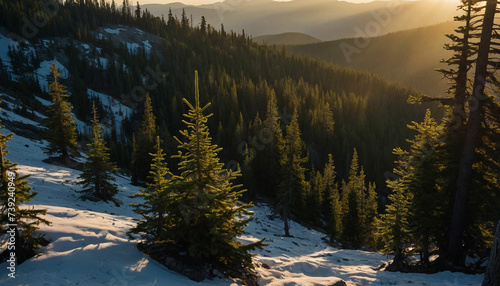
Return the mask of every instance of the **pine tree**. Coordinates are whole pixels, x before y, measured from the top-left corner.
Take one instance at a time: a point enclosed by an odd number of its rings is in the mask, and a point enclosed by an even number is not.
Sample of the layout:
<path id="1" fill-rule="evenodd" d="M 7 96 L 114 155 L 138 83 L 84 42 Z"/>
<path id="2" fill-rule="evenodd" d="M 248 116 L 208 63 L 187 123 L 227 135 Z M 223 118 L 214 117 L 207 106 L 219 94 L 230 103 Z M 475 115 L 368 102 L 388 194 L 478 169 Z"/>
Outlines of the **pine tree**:
<path id="1" fill-rule="evenodd" d="M 269 91 L 269 92 L 266 108 L 266 117 L 264 122 L 260 123 L 260 118 L 256 115 L 253 126 L 255 130 L 253 135 L 257 138 L 260 138 L 265 145 L 263 150 L 257 154 L 254 164 L 254 172 L 258 189 L 265 194 L 269 196 L 276 196 L 276 190 L 280 182 L 281 165 L 280 164 L 280 142 L 284 139 L 280 125 L 280 119 L 275 91 Z"/>
<path id="2" fill-rule="evenodd" d="M 139 193 L 135 194 L 134 197 L 139 197 L 143 198 L 144 202 L 139 204 L 134 204 L 134 210 L 137 214 L 141 215 L 143 219 L 135 219 L 137 225 L 129 231 L 129 235 L 132 239 L 132 234 L 140 234 L 146 245 L 151 245 L 166 242 L 167 237 L 165 232 L 168 231 L 170 226 L 166 224 L 166 217 L 169 209 L 171 208 L 170 201 L 167 197 L 168 195 L 171 179 L 173 176 L 170 172 L 165 161 L 165 155 L 160 146 L 160 138 L 157 136 L 154 154 L 149 154 L 153 157 L 153 161 L 149 176 L 149 182 L 146 189 L 141 189 Z"/>
<path id="3" fill-rule="evenodd" d="M 393 191 L 388 198 L 390 202 L 386 208 L 386 213 L 381 215 L 379 220 L 377 220 L 378 230 L 378 235 L 381 237 L 384 244 L 383 252 L 386 254 L 394 254 L 395 256 L 393 261 L 387 269 L 394 271 L 402 271 L 404 268 L 406 263 L 406 257 L 405 246 L 410 242 L 409 217 L 409 211 L 411 196 L 405 191 L 405 187 L 401 180 L 396 180 L 392 181 L 388 181 L 388 185 Z"/>
<path id="4" fill-rule="evenodd" d="M 286 128 L 286 135 L 282 141 L 280 146 L 281 154 L 281 159 L 280 161 L 282 174 L 281 175 L 281 181 L 277 195 L 277 206 L 276 210 L 281 216 L 284 222 L 284 226 L 285 236 L 290 236 L 288 222 L 292 215 L 292 209 L 297 213 L 301 213 L 304 209 L 307 194 L 310 187 L 305 177 L 306 168 L 303 166 L 309 159 L 302 155 L 305 148 L 304 144 L 301 138 L 301 132 L 298 123 L 298 117 L 297 112 L 295 112 L 290 123 Z"/>
<path id="5" fill-rule="evenodd" d="M 376 186 L 374 182 L 369 182 L 368 185 L 367 192 L 363 201 L 363 235 L 364 245 L 372 249 L 376 249 L 377 248 L 375 237 L 374 237 L 376 225 L 375 220 L 378 214 L 378 196 L 376 190 Z"/>
<path id="6" fill-rule="evenodd" d="M 132 161 L 131 165 L 132 173 L 132 183 L 135 184 L 141 183 L 147 181 L 150 167 L 152 162 L 152 157 L 148 154 L 154 153 L 154 139 L 157 135 L 156 118 L 153 113 L 153 109 L 151 99 L 147 93 L 144 104 L 143 115 L 141 123 L 141 126 L 135 139 L 135 144 L 133 144 Z"/>
<path id="7" fill-rule="evenodd" d="M 10 236 L 15 236 L 15 245 L 16 263 L 19 264 L 35 255 L 35 250 L 48 243 L 46 239 L 41 235 L 34 235 L 40 224 L 50 225 L 50 222 L 40 216 L 46 215 L 46 210 L 24 207 L 21 208 L 21 204 L 32 201 L 38 192 L 31 192 L 31 187 L 28 186 L 28 175 L 22 176 L 17 173 L 17 164 L 9 161 L 6 157 L 8 153 L 6 143 L 12 138 L 14 134 L 5 135 L 0 133 L 0 166 L 1 170 L 0 185 L 0 222 L 2 226 L 0 230 L 1 245 L 7 248 L 0 255 L 2 262 L 10 258 L 10 254 L 13 249 L 8 243 Z"/>
<path id="8" fill-rule="evenodd" d="M 169 226 L 169 230 L 166 234 L 166 239 L 173 242 L 179 251 L 186 251 L 193 258 L 198 261 L 206 261 L 214 265 L 219 265 L 223 271 L 232 276 L 240 276 L 252 267 L 250 250 L 262 246 L 262 241 L 245 245 L 236 240 L 237 236 L 243 234 L 244 228 L 253 218 L 247 209 L 252 204 L 243 204 L 239 200 L 244 190 L 238 190 L 241 186 L 232 184 L 233 179 L 241 175 L 239 171 L 226 170 L 217 155 L 222 149 L 213 144 L 207 125 L 207 120 L 211 115 L 203 114 L 210 104 L 200 107 L 199 96 L 198 75 L 195 71 L 195 106 L 184 99 L 189 108 L 188 113 L 184 115 L 187 129 L 179 132 L 184 137 L 183 141 L 175 137 L 179 144 L 178 154 L 172 157 L 180 160 L 178 168 L 181 172 L 180 176 L 174 178 L 168 191 L 169 208 L 165 224 Z"/>
<path id="9" fill-rule="evenodd" d="M 443 209 L 446 209 L 447 198 L 440 190 L 437 185 L 438 181 L 437 177 L 440 167 L 438 160 L 436 148 L 440 141 L 439 139 L 441 128 L 431 116 L 430 110 L 428 110 L 422 123 L 413 122 L 409 128 L 418 132 L 413 140 L 408 140 L 411 144 L 410 150 L 407 154 L 408 162 L 408 168 L 402 167 L 398 174 L 403 177 L 406 183 L 406 187 L 413 198 L 411 206 L 410 218 L 411 222 L 413 241 L 419 246 L 418 249 L 423 255 L 423 259 L 422 263 L 428 265 L 429 261 L 429 247 L 437 241 L 431 241 L 431 238 L 438 238 L 445 227 L 442 223 L 444 219 Z M 403 157 L 406 152 L 396 149 L 396 155 Z"/>
<path id="10" fill-rule="evenodd" d="M 477 58 L 475 62 L 475 72 L 472 92 L 471 95 L 471 104 L 465 129 L 464 147 L 460 159 L 459 172 L 457 182 L 457 186 L 451 219 L 447 255 L 450 263 L 457 265 L 464 265 L 465 252 L 463 248 L 463 240 L 467 215 L 467 195 L 469 191 L 473 175 L 473 166 L 475 162 L 475 155 L 481 136 L 480 132 L 484 114 L 484 106 L 489 97 L 485 82 L 495 71 L 488 70 L 488 66 L 492 57 L 499 50 L 491 51 L 492 45 L 492 37 L 497 26 L 495 22 L 495 18 L 497 11 L 497 0 L 487 0 L 485 7 L 479 44 Z"/>
<path id="11" fill-rule="evenodd" d="M 324 198 L 323 203 L 321 208 L 324 215 L 324 218 L 327 223 L 327 232 L 331 240 L 337 240 L 340 238 L 342 230 L 342 207 L 338 187 L 336 180 L 336 173 L 332 154 L 329 154 L 329 159 L 325 166 L 323 173 L 323 178 L 322 182 L 325 186 L 324 187 Z"/>
<path id="12" fill-rule="evenodd" d="M 343 238 L 344 243 L 350 245 L 355 248 L 359 248 L 362 244 L 362 232 L 363 232 L 361 215 L 363 215 L 362 210 L 362 202 L 366 188 L 364 175 L 360 170 L 357 151 L 355 148 L 350 166 L 349 175 L 347 182 L 343 180 L 342 187 L 343 227 Z"/>
<path id="13" fill-rule="evenodd" d="M 105 146 L 105 142 L 102 137 L 102 128 L 99 124 L 97 111 L 94 102 L 93 104 L 92 137 L 92 142 L 88 146 L 90 149 L 87 160 L 84 165 L 82 174 L 77 178 L 81 179 L 78 183 L 83 185 L 82 193 L 96 197 L 105 201 L 110 200 L 118 191 L 116 185 L 112 183 L 115 180 L 111 173 L 116 170 L 116 166 L 110 160 L 109 148 Z"/>
<path id="14" fill-rule="evenodd" d="M 52 98 L 52 105 L 49 106 L 47 111 L 48 115 L 47 126 L 49 130 L 48 135 L 49 146 L 47 152 L 49 155 L 60 154 L 64 162 L 69 162 L 70 156 L 77 156 L 79 155 L 76 137 L 76 133 L 75 118 L 73 118 L 72 109 L 70 105 L 67 101 L 69 95 L 67 94 L 66 87 L 58 82 L 58 78 L 62 74 L 57 71 L 55 60 L 54 63 L 50 68 L 54 81 L 49 86 L 50 94 Z"/>

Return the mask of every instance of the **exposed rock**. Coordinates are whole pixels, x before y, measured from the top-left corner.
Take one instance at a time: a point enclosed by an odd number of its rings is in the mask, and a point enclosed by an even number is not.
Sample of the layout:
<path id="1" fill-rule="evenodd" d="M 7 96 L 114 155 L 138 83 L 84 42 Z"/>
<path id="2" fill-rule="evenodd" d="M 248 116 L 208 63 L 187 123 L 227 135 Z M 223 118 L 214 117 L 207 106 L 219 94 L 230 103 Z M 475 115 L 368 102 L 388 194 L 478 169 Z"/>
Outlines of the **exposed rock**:
<path id="1" fill-rule="evenodd" d="M 342 280 L 337 281 L 336 283 L 329 285 L 332 286 L 347 286 L 346 282 Z"/>

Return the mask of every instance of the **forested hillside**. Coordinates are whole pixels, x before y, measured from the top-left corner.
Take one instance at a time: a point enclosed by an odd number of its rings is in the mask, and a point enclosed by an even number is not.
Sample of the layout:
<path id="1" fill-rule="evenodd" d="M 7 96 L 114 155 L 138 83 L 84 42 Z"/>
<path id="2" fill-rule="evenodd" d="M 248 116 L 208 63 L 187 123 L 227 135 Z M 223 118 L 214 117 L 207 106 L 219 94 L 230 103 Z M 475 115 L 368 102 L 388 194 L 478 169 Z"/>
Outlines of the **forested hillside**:
<path id="1" fill-rule="evenodd" d="M 450 57 L 451 53 L 442 47 L 450 42 L 444 35 L 453 33 L 457 26 L 456 22 L 450 21 L 441 24 L 397 32 L 382 36 L 370 38 L 351 38 L 305 45 L 287 47 L 287 51 L 296 54 L 305 55 L 322 60 L 329 63 L 371 72 L 380 76 L 409 85 L 434 96 L 441 96 L 446 89 L 449 82 L 434 70 L 446 66 L 438 62 Z"/>
<path id="2" fill-rule="evenodd" d="M 421 120 L 426 107 L 406 104 L 407 97 L 418 92 L 369 74 L 329 65 L 303 57 L 292 56 L 280 49 L 262 47 L 253 43 L 245 36 L 230 31 L 218 30 L 204 23 L 192 28 L 187 16 L 178 20 L 169 15 L 164 19 L 152 17 L 147 11 L 132 11 L 129 6 L 120 11 L 114 3 L 103 5 L 94 1 L 77 3 L 69 1 L 58 5 L 58 12 L 48 16 L 47 24 L 27 36 L 36 46 L 30 59 L 22 56 L 18 49 L 11 51 L 11 67 L 16 77 L 8 80 L 4 74 L 2 85 L 14 90 L 21 89 L 20 81 L 28 83 L 23 85 L 24 92 L 17 95 L 27 97 L 26 103 L 33 94 L 47 98 L 39 87 L 32 72 L 37 70 L 39 61 L 56 59 L 67 66 L 70 74 L 64 83 L 68 85 L 75 111 L 81 120 L 90 122 L 91 100 L 86 91 L 90 89 L 108 94 L 135 109 L 135 113 L 112 130 L 123 129 L 119 134 L 108 134 L 113 159 L 126 171 L 130 165 L 133 133 L 138 131 L 146 90 L 151 97 L 159 131 L 169 155 L 175 153 L 171 136 L 177 134 L 185 108 L 181 98 L 192 98 L 192 73 L 196 68 L 200 74 L 201 102 L 213 102 L 211 109 L 214 115 L 209 124 L 217 143 L 224 147 L 223 159 L 228 162 L 243 164 L 246 144 L 254 157 L 262 156 L 263 146 L 269 144 L 261 133 L 266 116 L 266 106 L 271 94 L 275 94 L 283 128 L 288 123 L 296 111 L 310 157 L 307 169 L 323 167 L 329 153 L 333 154 L 340 177 L 346 176 L 353 149 L 357 149 L 362 164 L 369 180 L 376 181 L 380 189 L 385 184 L 384 172 L 392 170 L 391 150 L 396 146 L 402 145 L 410 133 L 405 127 L 412 120 Z M 22 15 L 33 15 L 42 8 L 35 2 L 1 1 L 1 25 L 16 35 L 26 34 Z M 120 28 L 115 25 L 133 25 L 164 39 L 153 42 L 151 52 L 141 46 L 134 52 L 118 35 L 96 32 L 98 26 Z M 253 159 L 252 166 L 255 174 L 267 169 L 267 164 Z M 269 178 L 258 177 L 255 188 L 259 190 L 269 185 Z M 91 46 L 91 56 L 80 48 L 85 42 Z M 50 38 L 49 48 L 39 44 Z M 93 57 L 101 58 L 97 64 Z"/>
<path id="3" fill-rule="evenodd" d="M 395 256 L 386 270 L 421 272 L 448 270 L 482 272 L 498 218 L 500 112 L 497 73 L 500 39 L 497 20 L 497 0 L 482 2 L 464 1 L 459 7 L 458 27 L 445 48 L 449 55 L 439 72 L 450 82 L 444 96 L 433 97 L 368 72 L 361 72 L 302 55 L 291 54 L 283 47 L 256 45 L 249 36 L 209 25 L 204 17 L 194 21 L 185 14 L 156 17 L 139 5 L 93 0 L 51 2 L 0 0 L 0 93 L 2 122 L 10 131 L 32 140 L 41 140 L 46 156 L 42 164 L 80 170 L 78 200 L 124 204 L 114 197 L 122 190 L 115 184 L 117 173 L 142 189 L 130 198 L 136 224 L 127 231 L 129 239 L 138 239 L 138 249 L 164 265 L 197 281 L 222 276 L 241 279 L 247 285 L 257 285 L 252 252 L 265 246 L 262 239 L 245 240 L 245 227 L 253 218 L 251 199 L 272 203 L 271 220 L 279 216 L 283 224 L 283 239 L 294 239 L 291 220 L 320 229 L 329 243 L 346 248 L 380 250 Z M 33 209 L 31 215 L 10 201 L 13 197 L 26 204 L 37 195 L 28 185 L 27 177 L 18 175 L 16 164 L 3 159 L 13 134 L 0 135 L 0 180 L 2 212 L 2 239 L 8 237 L 9 216 L 4 210 L 15 212 L 19 219 L 15 232 L 25 260 L 49 242 L 36 232 L 38 225 L 51 223 L 42 218 L 47 209 Z M 394 75 L 406 75 L 405 69 L 414 70 L 418 60 L 428 67 L 431 57 L 412 58 L 415 46 L 401 35 L 424 38 L 428 30 L 413 30 L 370 40 L 360 54 L 371 68 Z M 384 48 L 387 43 L 394 45 L 407 67 L 377 57 L 392 57 Z M 409 83 L 419 86 L 438 84 L 416 76 Z M 327 57 L 329 44 L 320 43 L 320 52 Z M 359 38 L 339 42 L 359 46 Z M 19 185 L 19 195 L 10 191 L 11 183 Z M 418 49 L 429 49 L 421 38 Z M 4 250 L 2 261 L 10 254 Z"/>

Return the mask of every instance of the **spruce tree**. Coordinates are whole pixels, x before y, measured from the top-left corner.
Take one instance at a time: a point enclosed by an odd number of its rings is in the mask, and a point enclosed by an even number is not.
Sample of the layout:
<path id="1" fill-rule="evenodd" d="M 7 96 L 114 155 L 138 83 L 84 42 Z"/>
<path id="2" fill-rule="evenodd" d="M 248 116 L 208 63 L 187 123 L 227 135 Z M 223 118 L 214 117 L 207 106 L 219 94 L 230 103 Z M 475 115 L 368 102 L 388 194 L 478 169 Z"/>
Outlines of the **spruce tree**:
<path id="1" fill-rule="evenodd" d="M 286 128 L 286 134 L 280 145 L 281 155 L 281 181 L 277 195 L 277 206 L 276 210 L 280 215 L 284 222 L 284 226 L 285 236 L 290 236 L 288 222 L 292 215 L 292 209 L 297 213 L 301 213 L 304 209 L 306 199 L 310 186 L 305 177 L 306 168 L 303 165 L 308 161 L 308 157 L 303 157 L 303 152 L 305 145 L 301 138 L 301 133 L 298 122 L 298 117 L 297 112 L 295 112 L 290 123 Z"/>
<path id="2" fill-rule="evenodd" d="M 276 196 L 276 190 L 280 182 L 280 143 L 284 139 L 280 125 L 280 120 L 276 95 L 274 90 L 267 90 L 268 98 L 266 106 L 266 117 L 261 126 L 260 122 L 260 118 L 256 117 L 254 121 L 254 137 L 262 139 L 258 141 L 264 144 L 263 150 L 257 154 L 254 164 L 254 171 L 257 187 L 261 192 L 269 196 Z"/>
<path id="3" fill-rule="evenodd" d="M 239 199 L 244 191 L 239 189 L 242 185 L 233 185 L 232 181 L 240 176 L 240 172 L 225 169 L 223 164 L 218 157 L 221 148 L 213 144 L 207 125 L 208 118 L 212 115 L 203 115 L 210 103 L 200 108 L 198 80 L 198 75 L 195 71 L 195 104 L 193 105 L 184 99 L 189 109 L 188 113 L 184 115 L 187 129 L 180 131 L 185 140 L 175 139 L 179 142 L 178 154 L 172 157 L 180 160 L 178 167 L 181 174 L 173 179 L 168 192 L 168 213 L 165 218 L 165 224 L 170 228 L 165 234 L 167 240 L 173 242 L 179 251 L 185 251 L 196 261 L 205 261 L 210 263 L 231 276 L 241 276 L 249 269 L 253 267 L 251 257 L 250 250 L 262 246 L 262 241 L 245 245 L 235 238 L 244 233 L 244 228 L 253 218 L 251 212 L 246 209 L 253 205 L 241 203 Z"/>
<path id="4" fill-rule="evenodd" d="M 142 219 L 134 219 L 138 224 L 129 231 L 129 235 L 132 239 L 132 234 L 139 234 L 146 245 L 150 245 L 165 242 L 167 238 L 165 232 L 169 231 L 170 226 L 166 224 L 166 217 L 171 205 L 168 204 L 172 201 L 167 199 L 172 175 L 169 170 L 165 161 L 165 155 L 160 146 L 160 138 L 157 136 L 154 154 L 149 154 L 153 157 L 153 161 L 149 175 L 149 181 L 146 189 L 141 189 L 141 191 L 133 196 L 143 198 L 143 203 L 133 205 L 136 213 L 142 216 Z"/>
<path id="5" fill-rule="evenodd" d="M 336 173 L 332 154 L 329 154 L 329 159 L 324 168 L 322 182 L 324 185 L 324 197 L 321 208 L 322 212 L 324 215 L 324 219 L 327 223 L 327 232 L 331 240 L 339 240 L 342 230 L 342 207 L 338 187 L 336 180 Z"/>
<path id="6" fill-rule="evenodd" d="M 50 68 L 54 81 L 49 86 L 50 94 L 52 98 L 52 104 L 48 108 L 47 114 L 48 112 L 47 126 L 49 130 L 47 137 L 49 144 L 47 152 L 49 155 L 60 154 L 64 162 L 69 162 L 70 157 L 79 155 L 76 137 L 76 133 L 75 118 L 73 118 L 72 109 L 71 105 L 67 101 L 69 97 L 67 93 L 66 87 L 58 82 L 58 78 L 62 74 L 57 71 L 55 60 L 53 64 Z"/>
<path id="7" fill-rule="evenodd" d="M 342 187 L 343 227 L 343 242 L 355 248 L 359 248 L 362 244 L 362 234 L 363 230 L 362 225 L 362 202 L 366 188 L 364 174 L 361 172 L 359 167 L 357 150 L 354 148 L 353 156 L 351 161 L 348 180 L 343 182 Z"/>
<path id="8" fill-rule="evenodd" d="M 156 118 L 154 114 L 150 96 L 147 93 L 144 103 L 143 114 L 140 128 L 136 137 L 133 145 L 131 169 L 132 169 L 132 183 L 137 184 L 142 183 L 147 181 L 152 160 L 151 156 L 148 154 L 154 153 L 155 138 L 157 135 Z"/>
<path id="9" fill-rule="evenodd" d="M 17 164 L 11 162 L 6 157 L 8 153 L 7 148 L 7 142 L 13 137 L 13 133 L 6 135 L 0 133 L 0 176 L 0 223 L 2 226 L 0 230 L 0 236 L 2 239 L 0 244 L 6 248 L 1 255 L 1 262 L 5 261 L 11 257 L 12 246 L 8 244 L 9 237 L 15 236 L 15 245 L 16 263 L 19 264 L 35 255 L 35 250 L 48 243 L 46 239 L 41 235 L 34 235 L 40 224 L 50 225 L 50 222 L 41 217 L 46 214 L 46 210 L 36 209 L 33 207 L 21 207 L 21 204 L 32 201 L 38 192 L 32 192 L 27 180 L 29 175 L 22 176 L 17 173 Z M 0 125 L 0 130 L 4 127 Z"/>
<path id="10" fill-rule="evenodd" d="M 110 160 L 109 148 L 105 146 L 105 142 L 102 137 L 102 128 L 99 124 L 97 111 L 94 102 L 93 104 L 92 137 L 92 141 L 88 146 L 90 149 L 87 160 L 83 167 L 83 173 L 77 178 L 81 179 L 78 183 L 83 185 L 83 189 L 81 192 L 87 195 L 91 195 L 105 201 L 110 200 L 119 191 L 113 181 L 115 180 L 111 173 L 116 170 L 116 166 Z"/>
<path id="11" fill-rule="evenodd" d="M 440 237 L 443 229 L 447 226 L 442 222 L 445 220 L 443 210 L 446 210 L 447 197 L 438 186 L 440 165 L 438 161 L 437 145 L 440 144 L 440 136 L 441 128 L 431 116 L 430 110 L 428 110 L 422 123 L 413 122 L 408 128 L 418 131 L 413 140 L 408 140 L 411 144 L 410 151 L 407 153 L 408 167 L 401 166 L 400 171 L 397 171 L 404 180 L 407 188 L 413 199 L 411 205 L 410 219 L 412 231 L 413 241 L 418 246 L 417 248 L 423 255 L 423 264 L 428 265 L 430 256 L 429 249 L 430 245 L 437 244 L 436 240 L 432 240 Z M 396 154 L 403 158 L 406 153 L 396 148 Z"/>
<path id="12" fill-rule="evenodd" d="M 407 255 L 405 247 L 410 241 L 409 216 L 409 212 L 411 197 L 405 190 L 404 184 L 402 180 L 396 180 L 392 181 L 388 181 L 388 187 L 392 189 L 392 193 L 388 197 L 390 202 L 386 208 L 386 213 L 381 215 L 379 220 L 377 220 L 378 230 L 378 234 L 381 238 L 384 245 L 383 253 L 388 254 L 394 254 L 394 259 L 388 269 L 395 271 L 402 271 L 407 263 L 406 259 Z"/>

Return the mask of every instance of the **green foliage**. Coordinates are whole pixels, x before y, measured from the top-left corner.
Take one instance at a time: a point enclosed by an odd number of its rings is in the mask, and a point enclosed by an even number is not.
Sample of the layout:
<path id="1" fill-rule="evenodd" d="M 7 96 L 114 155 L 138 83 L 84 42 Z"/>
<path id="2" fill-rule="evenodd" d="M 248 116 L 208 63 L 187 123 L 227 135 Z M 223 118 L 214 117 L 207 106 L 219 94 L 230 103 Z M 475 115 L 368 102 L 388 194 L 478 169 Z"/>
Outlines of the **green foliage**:
<path id="1" fill-rule="evenodd" d="M 410 225 L 409 221 L 410 211 L 411 194 L 408 194 L 402 180 L 396 180 L 388 182 L 388 186 L 394 191 L 388 196 L 390 202 L 386 207 L 386 212 L 380 215 L 380 219 L 377 222 L 378 230 L 377 234 L 381 239 L 384 246 L 382 250 L 384 254 L 394 254 L 395 258 L 393 264 L 397 267 L 399 271 L 403 270 L 403 266 L 407 253 L 406 248 L 410 242 Z"/>
<path id="2" fill-rule="evenodd" d="M 164 234 L 164 239 L 172 243 L 181 251 L 187 251 L 192 258 L 208 261 L 213 264 L 221 266 L 225 269 L 234 269 L 238 272 L 252 267 L 250 250 L 262 246 L 262 241 L 245 245 L 236 240 L 237 236 L 243 234 L 244 228 L 253 218 L 247 208 L 253 206 L 239 201 L 244 190 L 237 190 L 241 185 L 233 185 L 231 181 L 241 175 L 239 171 L 226 170 L 217 155 L 222 149 L 216 145 L 212 144 L 207 122 L 210 115 L 203 114 L 210 104 L 200 107 L 199 96 L 198 75 L 196 71 L 195 76 L 195 106 L 184 100 L 189 109 L 183 121 L 188 128 L 179 132 L 184 138 L 184 141 L 175 137 L 179 144 L 179 152 L 174 157 L 180 160 L 178 168 L 181 173 L 179 177 L 173 177 L 167 190 L 166 200 L 167 212 L 164 218 L 164 225 L 169 228 Z"/>
<path id="3" fill-rule="evenodd" d="M 322 181 L 324 194 L 323 193 L 322 207 L 319 209 L 322 209 L 323 217 L 327 222 L 327 232 L 331 240 L 339 240 L 341 236 L 342 230 L 342 207 L 339 194 L 338 185 L 336 181 L 336 174 L 333 157 L 330 153 L 328 162 L 325 166 L 323 173 Z"/>
<path id="4" fill-rule="evenodd" d="M 73 117 L 71 105 L 67 102 L 68 96 L 66 87 L 58 82 L 58 77 L 62 74 L 57 71 L 56 62 L 50 67 L 54 81 L 49 86 L 50 94 L 52 98 L 52 105 L 49 106 L 47 112 L 48 113 L 47 126 L 49 130 L 47 136 L 49 142 L 48 155 L 60 154 L 65 161 L 71 156 L 77 156 L 79 155 L 76 137 L 76 131 L 75 120 Z"/>
<path id="5" fill-rule="evenodd" d="M 281 158 L 280 162 L 282 174 L 281 175 L 281 181 L 277 195 L 277 211 L 281 216 L 285 224 L 284 230 L 286 236 L 290 236 L 289 232 L 288 221 L 292 214 L 293 209 L 297 214 L 305 211 L 307 196 L 310 186 L 305 177 L 306 168 L 303 166 L 308 161 L 308 157 L 303 157 L 303 153 L 305 146 L 301 138 L 301 132 L 298 123 L 298 115 L 295 113 L 290 123 L 286 128 L 286 134 L 280 143 Z"/>
<path id="6" fill-rule="evenodd" d="M 336 162 L 339 179 L 347 177 L 345 166 L 349 164 L 348 154 L 355 147 L 365 160 L 364 169 L 369 180 L 375 181 L 381 189 L 386 181 L 380 171 L 392 169 L 391 149 L 405 144 L 404 139 L 412 135 L 405 127 L 407 122 L 423 118 L 425 107 L 406 105 L 407 94 L 418 94 L 418 92 L 365 73 L 330 65 L 304 57 L 293 56 L 281 49 L 259 46 L 246 37 L 233 32 L 219 31 L 207 24 L 205 31 L 189 21 L 187 17 L 178 20 L 172 15 L 163 20 L 142 9 L 140 19 L 108 3 L 104 5 L 93 1 L 66 1 L 58 5 L 60 13 L 55 14 L 34 38 L 68 37 L 80 38 L 93 46 L 102 48 L 100 56 L 108 59 L 108 67 L 95 66 L 79 49 L 75 42 L 58 43 L 68 60 L 71 76 L 71 99 L 76 113 L 81 116 L 90 113 L 90 103 L 86 94 L 86 88 L 106 93 L 132 107 L 138 106 L 137 96 L 131 94 L 135 87 L 142 85 L 151 68 L 155 71 L 157 87 L 150 92 L 161 137 L 167 146 L 170 142 L 162 133 L 166 128 L 172 136 L 178 134 L 186 107 L 180 99 L 185 94 L 190 94 L 192 70 L 198 69 L 208 76 L 200 78 L 202 91 L 213 104 L 214 120 L 208 123 L 211 130 L 221 130 L 216 137 L 218 145 L 224 148 L 220 158 L 225 162 L 236 160 L 243 164 L 245 144 L 254 156 L 251 163 L 252 171 L 256 179 L 256 190 L 274 198 L 279 182 L 279 154 L 274 150 L 272 163 L 266 162 L 271 144 L 261 122 L 267 118 L 268 101 L 274 96 L 275 107 L 282 125 L 288 125 L 293 111 L 297 109 L 304 140 L 309 148 L 311 163 L 317 169 L 322 168 L 331 152 Z M 124 47 L 114 46 L 111 40 L 94 38 L 96 28 L 118 24 L 138 27 L 165 39 L 161 44 L 154 44 L 155 53 L 147 56 L 142 53 L 132 54 Z M 21 6 L 18 1 L 5 0 L 0 3 L 0 22 L 15 33 L 22 34 L 23 17 L 30 19 L 43 10 L 35 0 L 25 0 Z M 136 126 L 141 125 L 142 117 L 133 114 L 123 122 L 124 135 L 110 138 L 111 156 L 120 167 L 129 169 L 132 137 L 139 141 Z M 175 160 L 166 158 L 172 168 L 176 167 Z M 147 171 L 141 175 L 143 181 L 147 179 Z M 151 162 L 147 162 L 141 170 L 147 169 Z M 172 148 L 163 147 L 168 155 Z M 19 85 L 11 81 L 12 86 Z M 139 156 L 145 158 L 148 153 Z"/>
<path id="7" fill-rule="evenodd" d="M 94 196 L 105 201 L 110 200 L 118 191 L 117 186 L 111 182 L 115 180 L 111 173 L 116 170 L 115 164 L 110 161 L 109 148 L 105 146 L 105 142 L 102 137 L 102 128 L 99 124 L 98 116 L 95 104 L 93 104 L 92 137 L 92 141 L 88 146 L 90 149 L 87 160 L 84 165 L 82 174 L 77 178 L 81 179 L 78 183 L 83 185 L 82 193 Z"/>
<path id="8" fill-rule="evenodd" d="M 281 169 L 280 160 L 280 142 L 282 142 L 283 138 L 282 130 L 280 124 L 280 119 L 276 94 L 273 90 L 267 90 L 268 97 L 266 105 L 266 116 L 264 122 L 260 122 L 260 118 L 256 117 L 254 124 L 255 131 L 253 133 L 253 139 L 252 143 L 257 142 L 264 144 L 256 155 L 255 161 L 253 163 L 257 189 L 262 193 L 273 198 L 276 194 L 276 186 L 278 186 L 280 182 Z"/>
<path id="9" fill-rule="evenodd" d="M 351 247 L 358 248 L 368 243 L 372 246 L 373 238 L 373 227 L 374 219 L 377 214 L 377 195 L 374 186 L 370 183 L 366 187 L 366 178 L 362 167 L 359 166 L 357 149 L 354 149 L 353 155 L 350 167 L 348 180 L 342 182 L 342 198 L 343 220 L 342 224 L 343 228 L 342 235 L 342 241 Z"/>
<path id="10" fill-rule="evenodd" d="M 153 161 L 149 175 L 149 181 L 146 189 L 141 189 L 139 193 L 135 194 L 134 197 L 143 199 L 143 203 L 133 205 L 136 213 L 142 216 L 142 219 L 135 219 L 138 224 L 129 231 L 129 235 L 132 239 L 132 234 L 140 234 L 145 243 L 149 245 L 157 243 L 163 243 L 168 241 L 168 237 L 166 234 L 170 227 L 167 223 L 167 217 L 170 209 L 172 208 L 172 200 L 169 199 L 169 193 L 171 190 L 171 179 L 173 175 L 170 172 L 165 161 L 165 155 L 160 146 L 160 138 L 157 136 L 155 148 L 155 153 L 149 155 L 153 156 Z"/>
<path id="11" fill-rule="evenodd" d="M 132 172 L 132 182 L 136 184 L 138 183 L 147 181 L 149 166 L 151 166 L 152 158 L 148 155 L 154 152 L 154 139 L 157 134 L 156 119 L 153 113 L 153 109 L 151 99 L 148 93 L 144 102 L 143 114 L 140 128 L 138 132 L 133 145 L 131 166 Z"/>
<path id="12" fill-rule="evenodd" d="M 21 263 L 35 255 L 35 250 L 48 243 L 42 235 L 34 235 L 40 224 L 50 225 L 50 222 L 41 216 L 46 214 L 46 210 L 38 209 L 31 207 L 21 206 L 22 204 L 33 200 L 37 193 L 31 191 L 31 187 L 28 186 L 28 175 L 20 176 L 17 171 L 17 164 L 10 161 L 4 157 L 8 154 L 7 147 L 7 142 L 15 135 L 12 133 L 7 135 L 0 134 L 0 166 L 1 170 L 0 185 L 0 222 L 2 226 L 0 230 L 0 235 L 3 239 L 1 244 L 3 249 L 2 257 L 8 258 L 11 249 L 6 242 L 13 232 L 16 238 L 14 246 L 16 251 L 17 262 Z"/>

